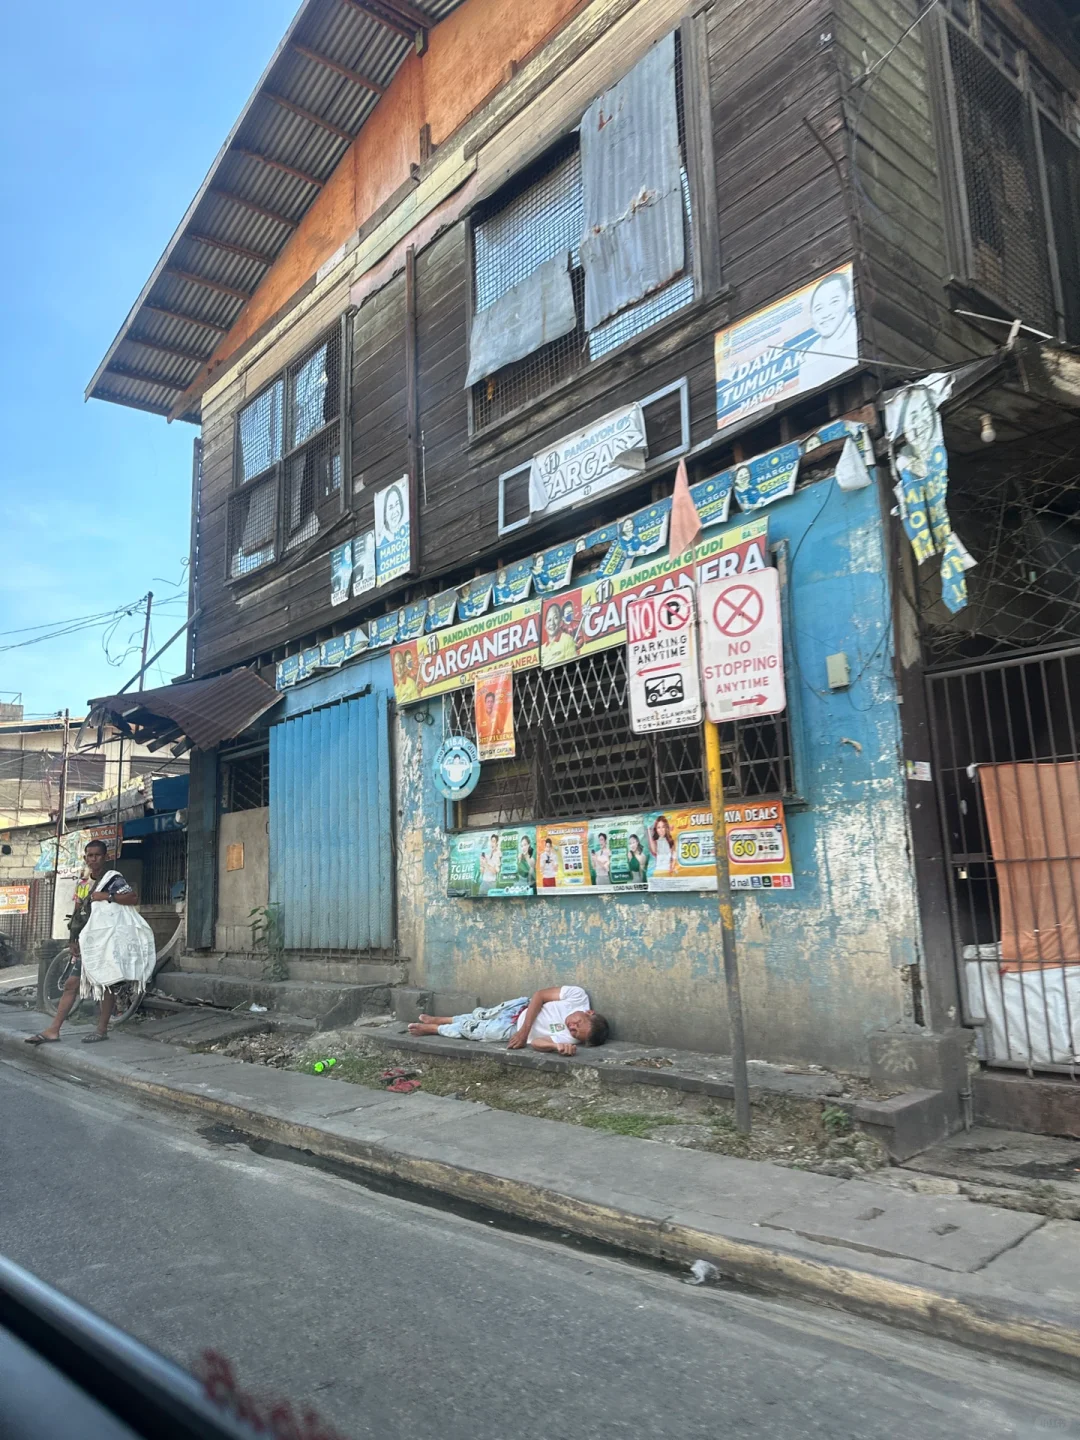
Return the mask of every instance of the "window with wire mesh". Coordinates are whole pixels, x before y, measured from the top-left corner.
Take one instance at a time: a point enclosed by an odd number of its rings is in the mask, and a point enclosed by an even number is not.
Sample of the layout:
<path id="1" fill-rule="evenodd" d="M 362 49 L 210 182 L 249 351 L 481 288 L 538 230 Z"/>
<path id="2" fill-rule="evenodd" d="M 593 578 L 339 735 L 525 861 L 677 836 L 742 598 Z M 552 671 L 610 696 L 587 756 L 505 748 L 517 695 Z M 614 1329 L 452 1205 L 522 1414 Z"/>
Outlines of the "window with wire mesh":
<path id="1" fill-rule="evenodd" d="M 1054 78 L 1027 54 L 984 4 L 973 12 L 957 0 L 947 8 L 947 60 L 952 72 L 960 146 L 961 181 L 968 215 L 965 242 L 969 278 L 1008 312 L 1037 327 L 1080 339 L 1080 308 L 1076 280 L 1080 267 L 1075 219 L 1077 152 L 1074 103 Z"/>
<path id="2" fill-rule="evenodd" d="M 678 32 L 675 38 L 675 79 L 684 208 L 685 271 L 661 289 L 587 333 L 584 326 L 585 277 L 578 251 L 585 223 L 579 143 L 576 133 L 560 142 L 538 164 L 506 186 L 473 228 L 474 302 L 477 312 L 486 308 L 548 260 L 568 252 L 577 323 L 574 330 L 476 383 L 472 389 L 473 428 L 480 429 L 493 423 L 690 303 L 694 297 L 691 203 L 686 157 L 683 76 Z"/>
<path id="3" fill-rule="evenodd" d="M 629 724 L 625 652 L 617 647 L 555 669 L 518 672 L 514 677 L 515 758 L 484 763 L 478 787 L 463 804 L 465 828 L 499 824 L 533 823 L 708 804 L 702 737 L 698 727 L 646 736 L 633 735 Z M 789 731 L 784 718 L 741 722 L 721 728 L 725 794 L 730 798 L 790 795 L 792 771 Z M 469 688 L 448 696 L 446 721 L 450 732 L 475 737 L 474 691 Z"/>
<path id="4" fill-rule="evenodd" d="M 269 750 L 265 749 L 233 760 L 228 760 L 223 764 L 222 808 L 226 813 L 266 807 L 269 803 L 270 783 Z"/>
<path id="5" fill-rule="evenodd" d="M 1080 445 L 1065 453 L 1048 440 L 1026 442 L 1021 453 L 969 466 L 961 462 L 951 467 L 948 500 L 951 523 L 979 563 L 965 574 L 969 602 L 956 618 L 942 604 L 938 563 L 928 562 L 918 568 L 918 601 L 927 653 L 932 663 L 949 663 L 1080 643 Z"/>
<path id="6" fill-rule="evenodd" d="M 236 487 L 229 504 L 228 577 L 235 580 L 267 566 L 316 535 L 339 514 L 342 507 L 341 434 L 342 330 L 339 325 L 296 361 L 238 412 L 236 427 Z"/>

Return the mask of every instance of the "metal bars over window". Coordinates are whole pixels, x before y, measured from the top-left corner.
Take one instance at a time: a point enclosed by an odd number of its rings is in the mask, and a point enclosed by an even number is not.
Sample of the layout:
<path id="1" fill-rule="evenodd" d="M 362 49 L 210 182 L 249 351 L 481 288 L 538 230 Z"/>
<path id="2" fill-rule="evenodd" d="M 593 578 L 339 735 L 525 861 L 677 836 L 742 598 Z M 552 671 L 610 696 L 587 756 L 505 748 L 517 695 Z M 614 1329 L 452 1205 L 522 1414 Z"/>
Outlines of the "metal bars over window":
<path id="1" fill-rule="evenodd" d="M 1049 436 L 1031 440 L 1001 456 L 992 469 L 986 460 L 956 462 L 948 489 L 951 519 L 980 563 L 967 573 L 969 603 L 959 618 L 951 615 L 942 603 L 937 564 L 919 567 L 917 590 L 924 642 L 931 664 L 939 665 L 1080 643 L 1080 452 L 1080 448 L 1067 448 Z"/>
<path id="2" fill-rule="evenodd" d="M 344 321 L 271 382 L 238 412 L 236 423 L 235 489 L 229 500 L 228 535 L 228 577 L 235 580 L 262 569 L 319 533 L 342 509 L 342 434 Z"/>
<path id="3" fill-rule="evenodd" d="M 1080 304 L 1076 284 L 1080 273 L 1080 242 L 1076 230 L 1079 156 L 1075 101 L 1014 40 L 985 5 L 968 6 L 956 0 L 942 18 L 945 75 L 944 121 L 951 136 L 958 202 L 953 219 L 959 230 L 956 248 L 968 280 L 1009 315 L 1070 340 L 1080 339 Z"/>
<path id="4" fill-rule="evenodd" d="M 686 152 L 685 100 L 680 35 L 675 34 L 675 83 L 684 206 L 685 273 L 588 333 L 585 328 L 585 280 L 579 251 L 584 225 L 584 203 L 578 133 L 573 133 L 547 152 L 541 161 L 503 189 L 473 226 L 473 312 L 484 310 L 546 262 L 567 253 L 578 325 L 571 331 L 477 382 L 471 389 L 473 428 L 479 430 L 497 421 L 692 302 L 694 298 L 692 211 Z"/>
<path id="5" fill-rule="evenodd" d="M 672 807 L 694 807 L 708 804 L 701 731 L 696 727 L 649 736 L 634 736 L 629 725 L 625 655 L 622 649 L 612 649 L 554 669 L 521 672 L 514 675 L 515 758 L 485 763 L 478 787 L 463 805 L 465 827 L 578 819 Z M 732 799 L 791 795 L 793 773 L 789 729 L 784 716 L 721 727 L 725 796 Z M 471 687 L 448 696 L 446 722 L 450 732 L 475 737 L 474 693 Z"/>
<path id="6" fill-rule="evenodd" d="M 227 760 L 223 765 L 222 808 L 224 812 L 235 812 L 269 806 L 270 786 L 269 750 L 264 749 L 233 760 Z"/>

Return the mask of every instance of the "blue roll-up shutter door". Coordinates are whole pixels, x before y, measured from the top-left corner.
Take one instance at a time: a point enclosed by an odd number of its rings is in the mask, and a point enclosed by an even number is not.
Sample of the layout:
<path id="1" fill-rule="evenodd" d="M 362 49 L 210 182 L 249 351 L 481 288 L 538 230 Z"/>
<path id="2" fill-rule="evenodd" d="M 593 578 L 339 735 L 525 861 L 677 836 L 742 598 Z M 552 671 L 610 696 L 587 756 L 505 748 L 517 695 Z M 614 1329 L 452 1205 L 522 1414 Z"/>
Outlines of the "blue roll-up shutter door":
<path id="1" fill-rule="evenodd" d="M 286 949 L 392 950 L 394 945 L 391 785 L 387 691 L 378 690 L 298 716 L 271 727 L 270 898 L 280 909 Z"/>

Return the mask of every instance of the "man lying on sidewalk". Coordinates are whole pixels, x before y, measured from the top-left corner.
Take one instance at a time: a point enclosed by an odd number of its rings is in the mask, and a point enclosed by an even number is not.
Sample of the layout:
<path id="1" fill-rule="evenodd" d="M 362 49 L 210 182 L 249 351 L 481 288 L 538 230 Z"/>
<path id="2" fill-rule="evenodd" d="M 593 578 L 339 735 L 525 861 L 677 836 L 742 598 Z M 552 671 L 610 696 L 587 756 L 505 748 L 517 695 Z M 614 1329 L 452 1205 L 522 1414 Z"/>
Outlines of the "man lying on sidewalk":
<path id="1" fill-rule="evenodd" d="M 538 990 L 531 998 L 523 997 L 452 1017 L 421 1015 L 419 1023 L 408 1025 L 409 1034 L 434 1035 L 492 1043 L 507 1043 L 507 1049 L 520 1049 L 527 1044 L 536 1050 L 573 1055 L 578 1045 L 601 1046 L 608 1037 L 609 1028 L 606 1019 L 591 1008 L 589 995 L 580 987 L 571 985 Z"/>

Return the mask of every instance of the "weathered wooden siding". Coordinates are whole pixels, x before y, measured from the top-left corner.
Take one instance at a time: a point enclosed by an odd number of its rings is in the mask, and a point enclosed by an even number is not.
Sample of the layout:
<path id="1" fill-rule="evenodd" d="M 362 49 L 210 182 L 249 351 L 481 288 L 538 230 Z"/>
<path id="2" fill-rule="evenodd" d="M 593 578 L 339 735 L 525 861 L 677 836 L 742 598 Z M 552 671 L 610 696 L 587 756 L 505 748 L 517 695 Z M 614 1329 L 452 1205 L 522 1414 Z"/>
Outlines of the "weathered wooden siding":
<path id="1" fill-rule="evenodd" d="M 497 523 L 499 474 L 522 463 L 549 441 L 686 376 L 689 384 L 692 445 L 707 439 L 715 428 L 714 330 L 787 292 L 855 253 L 848 206 L 836 167 L 805 122 L 842 154 L 842 112 L 831 0 L 771 0 L 754 6 L 719 0 L 699 19 L 708 65 L 722 288 L 667 320 L 620 352 L 586 368 L 545 398 L 471 437 L 464 384 L 469 290 L 467 220 L 457 220 L 416 255 L 416 335 L 421 457 L 419 480 L 420 579 L 355 605 L 330 607 L 328 544 L 295 569 L 236 587 L 225 584 L 226 512 L 232 473 L 232 418 L 238 406 L 334 318 L 322 300 L 317 324 L 307 317 L 208 403 L 205 416 L 202 619 L 195 644 L 199 674 L 322 637 L 370 612 L 577 533 L 599 514 L 624 512 L 647 500 L 654 481 L 499 540 Z M 690 8 L 680 0 L 621 7 L 612 25 L 552 43 L 563 56 L 560 81 L 550 75 L 511 110 L 499 95 L 491 103 L 492 128 L 476 119 L 476 196 L 482 196 L 537 156 L 539 145 L 572 127 L 590 99 Z M 407 469 L 405 382 L 406 325 L 404 277 L 400 274 L 360 306 L 354 322 L 352 416 L 353 533 L 372 522 L 372 492 Z"/>
<path id="2" fill-rule="evenodd" d="M 869 315 L 863 331 L 868 353 L 897 364 L 926 368 L 957 363 L 989 352 L 1002 337 L 996 332 L 984 332 L 952 313 L 947 285 L 956 268 L 947 233 L 944 186 L 950 183 L 941 176 L 932 89 L 936 85 L 932 37 L 945 23 L 939 10 L 927 11 L 922 21 L 897 45 L 924 6 L 921 0 L 834 0 L 834 29 L 847 89 L 850 196 L 864 249 L 862 299 Z M 1069 87 L 1080 78 L 1059 46 L 1052 45 L 1012 0 L 1000 0 L 992 7 L 1008 27 Z M 851 86 L 852 82 L 874 64 L 879 66 L 868 83 Z M 976 303 L 958 307 L 978 310 L 985 308 Z"/>

